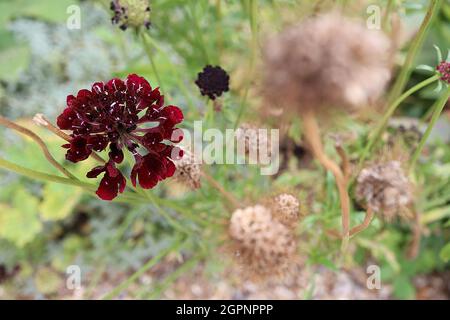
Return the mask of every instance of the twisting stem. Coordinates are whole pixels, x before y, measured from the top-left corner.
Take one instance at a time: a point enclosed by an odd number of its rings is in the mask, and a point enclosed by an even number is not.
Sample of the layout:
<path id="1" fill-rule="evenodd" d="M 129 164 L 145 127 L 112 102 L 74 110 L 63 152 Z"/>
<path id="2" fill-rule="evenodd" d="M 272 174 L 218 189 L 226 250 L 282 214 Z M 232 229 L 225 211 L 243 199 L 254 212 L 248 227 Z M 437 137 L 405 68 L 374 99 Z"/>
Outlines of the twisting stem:
<path id="1" fill-rule="evenodd" d="M 71 136 L 67 134 L 55 126 L 42 114 L 38 113 L 33 118 L 33 120 L 36 124 L 45 128 L 52 132 L 64 140 L 68 142 L 72 140 Z M 95 152 L 93 150 L 92 155 L 92 157 L 96 160 L 101 163 L 106 163 L 106 161 L 99 155 Z"/>
<path id="2" fill-rule="evenodd" d="M 347 189 L 347 183 L 343 173 L 339 166 L 326 156 L 320 136 L 320 130 L 313 110 L 307 109 L 303 114 L 303 122 L 305 139 L 310 146 L 314 155 L 323 166 L 334 175 L 339 194 L 340 200 L 342 219 L 342 233 L 344 241 L 348 241 L 350 222 L 350 200 Z"/>
<path id="3" fill-rule="evenodd" d="M 341 144 L 336 144 L 335 146 L 336 150 L 342 161 L 341 166 L 344 176 L 344 177 L 347 182 L 350 177 L 351 173 L 350 162 L 348 157 L 344 149 Z"/>
<path id="4" fill-rule="evenodd" d="M 373 218 L 373 210 L 369 207 L 366 212 L 366 215 L 363 222 L 359 225 L 355 227 L 350 230 L 350 236 L 352 236 L 364 230 L 369 226 L 371 221 Z"/>
<path id="5" fill-rule="evenodd" d="M 432 108 L 433 112 L 431 120 L 423 136 L 420 141 L 418 146 L 413 155 L 411 161 L 409 168 L 410 172 L 414 170 L 415 165 L 425 145 L 425 144 L 429 137 L 446 104 L 450 96 L 450 86 L 446 91 L 435 103 Z"/>
<path id="6" fill-rule="evenodd" d="M 390 118 L 394 113 L 397 108 L 404 100 L 415 92 L 430 84 L 439 79 L 439 75 L 435 75 L 419 83 L 405 92 L 388 108 L 373 135 L 370 139 L 362 153 L 359 163 L 359 167 L 361 167 L 370 152 L 374 146 L 379 140 Z"/>
<path id="7" fill-rule="evenodd" d="M 208 182 L 208 183 L 223 195 L 227 201 L 233 205 L 234 209 L 241 207 L 241 203 L 230 193 L 223 188 L 214 178 L 207 173 L 203 171 L 202 170 L 202 175 Z"/>
<path id="8" fill-rule="evenodd" d="M 406 57 L 405 61 L 401 70 L 389 94 L 387 101 L 387 105 L 391 105 L 404 89 L 412 71 L 412 66 L 419 50 L 422 46 L 424 40 L 430 25 L 439 10 L 442 0 L 430 0 L 427 12 L 421 25 L 414 39 L 411 44 Z"/>
<path id="9" fill-rule="evenodd" d="M 29 137 L 37 143 L 43 152 L 47 160 L 59 171 L 66 176 L 71 179 L 78 180 L 78 179 L 54 159 L 44 141 L 40 137 L 30 130 L 15 123 L 7 119 L 0 115 L 0 124 L 8 128 L 12 129 L 25 135 Z"/>

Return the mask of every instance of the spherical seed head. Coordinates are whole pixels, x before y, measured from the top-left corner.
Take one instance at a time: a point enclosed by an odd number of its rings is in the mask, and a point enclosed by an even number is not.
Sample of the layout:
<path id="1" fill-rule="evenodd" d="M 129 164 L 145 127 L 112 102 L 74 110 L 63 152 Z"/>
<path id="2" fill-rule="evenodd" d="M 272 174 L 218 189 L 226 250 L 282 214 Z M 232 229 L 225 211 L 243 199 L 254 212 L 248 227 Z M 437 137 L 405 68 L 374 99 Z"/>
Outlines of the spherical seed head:
<path id="1" fill-rule="evenodd" d="M 150 9 L 148 0 L 113 0 L 110 7 L 114 14 L 112 21 L 113 24 L 118 24 L 121 29 L 125 30 L 129 27 L 139 28 L 139 27 L 143 26 L 148 29 L 150 25 Z"/>
<path id="2" fill-rule="evenodd" d="M 199 88 L 203 96 L 207 96 L 211 99 L 214 100 L 219 97 L 225 92 L 229 91 L 229 76 L 226 71 L 219 66 L 214 66 L 208 65 L 202 70 L 202 72 L 198 73 L 198 77 L 195 83 Z"/>
<path id="3" fill-rule="evenodd" d="M 194 189 L 200 188 L 201 184 L 200 182 L 201 176 L 201 164 L 197 162 L 194 153 L 186 149 L 185 148 L 183 158 L 174 161 L 176 168 L 175 175 L 174 173 L 174 178 L 181 183 L 187 185 L 189 188 Z"/>
<path id="4" fill-rule="evenodd" d="M 271 155 L 271 142 L 268 138 L 268 135 L 262 133 L 256 125 L 249 123 L 242 123 L 236 132 L 236 136 L 238 143 L 243 145 L 244 147 L 242 151 L 257 159 L 260 150 L 259 149 L 260 147 L 265 146 L 269 156 Z"/>
<path id="5" fill-rule="evenodd" d="M 279 222 L 274 220 L 268 208 L 260 205 L 237 210 L 233 213 L 230 221 L 229 232 L 232 239 L 236 242 L 238 250 L 238 257 L 248 269 L 258 276 L 267 276 L 273 274 L 279 274 L 285 271 L 292 259 L 296 251 L 296 244 L 294 236 L 291 230 Z"/>
<path id="6" fill-rule="evenodd" d="M 450 85 L 450 62 L 444 61 L 442 61 L 436 68 L 437 71 L 441 74 L 441 78 L 440 79 Z"/>
<path id="7" fill-rule="evenodd" d="M 264 89 L 267 99 L 286 108 L 294 108 L 295 112 L 300 108 L 311 108 L 330 107 L 353 108 L 363 106 L 378 98 L 381 94 L 390 77 L 390 43 L 387 37 L 377 30 L 369 30 L 366 26 L 335 14 L 328 14 L 304 21 L 287 29 L 269 41 L 265 47 L 264 54 L 266 77 Z"/>
<path id="8" fill-rule="evenodd" d="M 411 185 L 407 177 L 403 172 L 400 161 L 390 161 L 388 162 L 371 166 L 362 170 L 357 179 L 356 194 L 357 199 L 365 204 L 376 213 L 386 220 L 390 221 L 397 216 L 408 217 L 408 207 L 412 202 L 413 195 Z"/>
<path id="9" fill-rule="evenodd" d="M 290 228 L 295 228 L 299 219 L 299 209 L 300 203 L 296 197 L 288 193 L 283 193 L 278 195 L 272 199 L 271 207 L 271 211 L 274 219 L 278 221 L 284 225 Z"/>

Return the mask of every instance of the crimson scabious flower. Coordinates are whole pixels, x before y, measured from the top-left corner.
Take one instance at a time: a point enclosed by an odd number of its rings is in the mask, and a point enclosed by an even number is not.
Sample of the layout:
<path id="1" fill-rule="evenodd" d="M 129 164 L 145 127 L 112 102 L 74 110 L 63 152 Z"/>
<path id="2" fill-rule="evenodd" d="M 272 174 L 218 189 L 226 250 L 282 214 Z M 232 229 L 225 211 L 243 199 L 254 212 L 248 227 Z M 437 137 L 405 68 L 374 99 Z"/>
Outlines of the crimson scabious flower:
<path id="1" fill-rule="evenodd" d="M 202 72 L 198 73 L 198 77 L 195 83 L 199 88 L 203 96 L 207 95 L 210 99 L 214 100 L 219 97 L 225 92 L 229 91 L 229 76 L 226 71 L 219 66 L 214 66 L 208 65 L 202 70 Z"/>
<path id="2" fill-rule="evenodd" d="M 66 159 L 75 163 L 87 159 L 94 151 L 98 152 L 103 151 L 109 147 L 109 159 L 104 165 L 96 167 L 87 173 L 87 178 L 95 178 L 103 173 L 103 177 L 96 193 L 102 200 L 111 200 L 124 190 L 126 183 L 125 177 L 116 166 L 122 162 L 124 158 L 123 149 L 127 150 L 134 156 L 135 162 L 131 172 L 131 179 L 133 186 L 138 181 L 141 187 L 145 189 L 153 188 L 158 182 L 172 176 L 176 170 L 173 161 L 182 156 L 182 151 L 168 142 L 177 143 L 181 141 L 183 136 L 181 130 L 174 127 L 183 120 L 183 112 L 177 107 L 172 105 L 164 106 L 164 96 L 160 94 L 159 89 L 153 89 L 147 81 L 142 77 L 132 74 L 125 81 L 115 78 L 106 83 L 98 82 L 93 84 L 91 90 L 84 89 L 79 91 L 76 97 L 70 94 L 67 98 L 67 107 L 57 119 L 57 124 L 60 129 L 71 131 L 71 142 L 62 146 L 67 149 Z"/>
<path id="3" fill-rule="evenodd" d="M 442 61 L 436 68 L 436 70 L 440 73 L 441 77 L 440 79 L 450 85 L 450 62 L 444 61 Z"/>

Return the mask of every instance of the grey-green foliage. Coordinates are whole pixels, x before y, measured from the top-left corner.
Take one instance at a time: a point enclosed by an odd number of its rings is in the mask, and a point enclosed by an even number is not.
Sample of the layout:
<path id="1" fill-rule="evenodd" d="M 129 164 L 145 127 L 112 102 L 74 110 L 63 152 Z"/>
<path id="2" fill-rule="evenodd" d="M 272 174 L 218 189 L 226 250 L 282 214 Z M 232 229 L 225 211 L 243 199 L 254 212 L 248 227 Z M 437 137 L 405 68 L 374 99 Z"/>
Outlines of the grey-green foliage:
<path id="1" fill-rule="evenodd" d="M 89 5 L 83 5 L 81 10 L 82 16 L 81 30 L 69 30 L 65 24 L 51 24 L 46 22 L 21 18 L 10 23 L 9 28 L 16 38 L 28 44 L 31 52 L 30 64 L 26 71 L 22 73 L 16 82 L 7 84 L 2 113 L 13 118 L 24 116 L 31 116 L 38 112 L 44 113 L 48 117 L 53 118 L 61 112 L 68 94 L 75 94 L 80 88 L 89 88 L 93 82 L 109 79 L 114 70 L 121 68 L 120 61 L 122 60 L 118 48 L 110 46 L 94 32 L 98 26 L 109 26 L 107 13 Z"/>

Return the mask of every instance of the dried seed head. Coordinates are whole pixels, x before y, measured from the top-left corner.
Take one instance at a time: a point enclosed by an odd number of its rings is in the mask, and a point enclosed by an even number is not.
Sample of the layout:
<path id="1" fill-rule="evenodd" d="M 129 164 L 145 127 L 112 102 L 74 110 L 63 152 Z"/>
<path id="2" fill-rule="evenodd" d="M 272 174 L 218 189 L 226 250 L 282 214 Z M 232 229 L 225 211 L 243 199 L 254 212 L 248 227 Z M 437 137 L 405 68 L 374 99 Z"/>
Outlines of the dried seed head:
<path id="1" fill-rule="evenodd" d="M 364 202 L 367 206 L 386 220 L 390 221 L 399 216 L 409 218 L 408 206 L 412 203 L 412 190 L 411 185 L 407 177 L 403 172 L 400 161 L 391 161 L 374 165 L 364 169 L 360 173 L 357 180 L 356 195 L 358 201 Z"/>
<path id="2" fill-rule="evenodd" d="M 248 270 L 252 272 L 254 276 L 263 277 L 273 275 L 279 275 L 285 273 L 293 259 L 292 258 L 296 252 L 296 244 L 294 236 L 291 230 L 279 222 L 274 220 L 269 209 L 260 205 L 236 210 L 232 215 L 229 228 L 229 234 L 236 244 L 237 257 Z"/>
<path id="3" fill-rule="evenodd" d="M 200 188 L 201 184 L 200 179 L 201 181 L 201 164 L 197 162 L 194 154 L 190 150 L 184 149 L 184 154 L 182 158 L 174 161 L 175 167 L 176 165 L 176 170 L 174 176 L 176 180 L 192 189 Z"/>
<path id="4" fill-rule="evenodd" d="M 110 4 L 110 8 L 114 13 L 112 20 L 111 18 L 113 24 L 118 24 L 121 29 L 125 30 L 129 27 L 139 28 L 139 27 L 143 26 L 148 29 L 150 26 L 150 8 L 147 0 L 113 0 Z"/>
<path id="5" fill-rule="evenodd" d="M 246 155 L 247 153 L 252 161 L 253 159 L 256 164 L 258 158 L 259 153 L 271 156 L 272 147 L 270 139 L 268 137 L 269 130 L 266 131 L 262 130 L 260 131 L 256 125 L 248 123 L 242 123 L 240 127 L 236 130 L 236 136 L 238 143 L 244 147 L 240 150 L 237 151 L 243 151 Z M 260 148 L 266 148 L 266 151 L 260 150 Z"/>
<path id="6" fill-rule="evenodd" d="M 273 198 L 270 206 L 273 218 L 286 226 L 290 228 L 295 228 L 299 219 L 299 208 L 300 204 L 297 198 L 291 194 L 287 193 L 282 193 Z"/>
<path id="7" fill-rule="evenodd" d="M 264 57 L 266 68 L 266 78 L 264 90 L 268 99 L 275 104 L 288 108 L 307 108 L 334 107 L 349 108 L 360 107 L 378 98 L 381 94 L 390 76 L 390 43 L 387 37 L 377 30 L 369 30 L 366 26 L 335 14 L 328 14 L 304 21 L 287 29 L 274 38 L 268 41 L 264 51 Z"/>

